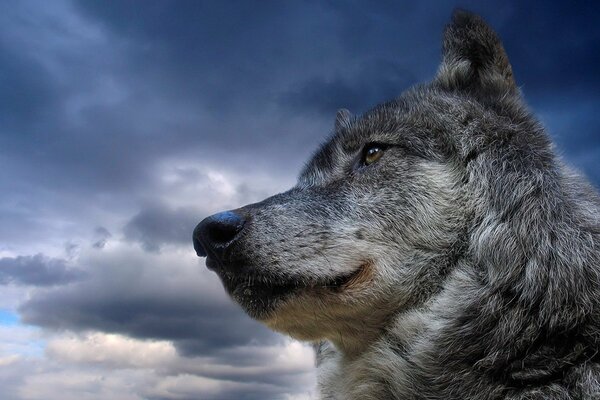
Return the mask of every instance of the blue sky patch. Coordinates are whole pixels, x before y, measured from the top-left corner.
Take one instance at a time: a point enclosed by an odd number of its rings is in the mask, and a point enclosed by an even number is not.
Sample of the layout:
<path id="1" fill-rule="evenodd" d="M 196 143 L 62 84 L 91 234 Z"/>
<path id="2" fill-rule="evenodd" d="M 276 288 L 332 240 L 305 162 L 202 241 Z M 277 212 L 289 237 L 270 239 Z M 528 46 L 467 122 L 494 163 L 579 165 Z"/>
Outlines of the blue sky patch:
<path id="1" fill-rule="evenodd" d="M 18 324 L 19 322 L 19 316 L 14 312 L 7 310 L 0 309 L 0 325 L 5 326 L 13 326 Z"/>

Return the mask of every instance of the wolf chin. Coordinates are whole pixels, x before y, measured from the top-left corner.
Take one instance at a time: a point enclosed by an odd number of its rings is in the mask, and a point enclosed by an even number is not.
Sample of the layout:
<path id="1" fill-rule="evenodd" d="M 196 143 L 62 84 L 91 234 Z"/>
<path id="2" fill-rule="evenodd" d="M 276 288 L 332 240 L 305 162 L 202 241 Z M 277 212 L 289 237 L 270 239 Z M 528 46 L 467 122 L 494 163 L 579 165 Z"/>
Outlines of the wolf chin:
<path id="1" fill-rule="evenodd" d="M 591 186 L 559 160 L 544 129 L 524 104 L 503 46 L 494 31 L 478 16 L 458 10 L 444 33 L 442 62 L 434 81 L 411 88 L 394 101 L 382 104 L 356 118 L 344 110 L 338 112 L 332 137 L 314 155 L 301 174 L 295 187 L 261 202 L 207 217 L 194 230 L 194 246 L 199 256 L 207 256 L 207 266 L 218 274 L 227 292 L 250 315 L 272 329 L 315 344 L 321 399 L 524 399 L 600 399 L 600 198 Z"/>

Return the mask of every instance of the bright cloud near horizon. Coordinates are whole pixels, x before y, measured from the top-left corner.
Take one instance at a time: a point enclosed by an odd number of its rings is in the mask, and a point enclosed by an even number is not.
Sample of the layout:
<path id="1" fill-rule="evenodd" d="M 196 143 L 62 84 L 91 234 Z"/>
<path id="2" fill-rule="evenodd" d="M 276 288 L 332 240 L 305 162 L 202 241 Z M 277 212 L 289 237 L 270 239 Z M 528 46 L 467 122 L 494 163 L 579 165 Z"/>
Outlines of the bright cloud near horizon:
<path id="1" fill-rule="evenodd" d="M 526 99 L 548 129 L 561 155 L 600 187 L 600 130 L 599 103 L 600 7 L 592 2 L 547 2 L 539 6 L 515 1 L 492 2 L 456 1 L 395 2 L 107 1 L 7 1 L 0 2 L 0 313 L 0 396 L 3 400 L 192 399 L 215 400 L 316 399 L 312 350 L 309 346 L 274 333 L 246 316 L 226 295 L 216 277 L 193 252 L 190 232 L 201 219 L 215 212 L 245 205 L 291 187 L 305 160 L 330 133 L 336 109 L 345 107 L 358 114 L 433 76 L 439 63 L 442 31 L 456 5 L 482 14 L 501 35 Z"/>

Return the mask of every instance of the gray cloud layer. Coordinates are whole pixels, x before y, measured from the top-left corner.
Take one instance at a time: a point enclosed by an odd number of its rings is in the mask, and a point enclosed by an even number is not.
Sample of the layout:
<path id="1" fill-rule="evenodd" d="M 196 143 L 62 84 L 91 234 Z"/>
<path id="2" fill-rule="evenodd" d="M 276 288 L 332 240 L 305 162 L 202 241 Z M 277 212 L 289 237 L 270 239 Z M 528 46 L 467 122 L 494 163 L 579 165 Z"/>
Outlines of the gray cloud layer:
<path id="1" fill-rule="evenodd" d="M 211 354 L 230 347 L 244 345 L 254 342 L 266 344 L 277 342 L 277 337 L 261 325 L 249 319 L 225 296 L 216 277 L 211 274 L 190 254 L 187 262 L 172 256 L 143 255 L 132 248 L 103 257 L 96 253 L 88 259 L 85 267 L 90 274 L 90 278 L 78 284 L 51 290 L 39 291 L 21 307 L 20 312 L 25 322 L 49 328 L 81 331 L 89 329 L 126 334 L 134 337 L 172 340 L 184 354 Z M 186 267 L 172 265 L 173 261 L 186 262 Z"/>
<path id="2" fill-rule="evenodd" d="M 84 270 L 68 267 L 65 260 L 48 258 L 40 254 L 33 256 L 24 256 L 0 258 L 0 284 L 10 284 L 27 285 L 44 286 L 63 285 L 77 280 L 81 280 L 85 275 Z"/>
<path id="3" fill-rule="evenodd" d="M 164 206 L 154 205 L 142 210 L 133 217 L 124 227 L 124 234 L 127 239 L 140 242 L 147 251 L 159 251 L 161 245 L 170 243 L 185 244 L 189 245 L 192 231 L 197 223 L 197 220 L 200 214 L 197 209 L 187 208 L 170 209 Z"/>

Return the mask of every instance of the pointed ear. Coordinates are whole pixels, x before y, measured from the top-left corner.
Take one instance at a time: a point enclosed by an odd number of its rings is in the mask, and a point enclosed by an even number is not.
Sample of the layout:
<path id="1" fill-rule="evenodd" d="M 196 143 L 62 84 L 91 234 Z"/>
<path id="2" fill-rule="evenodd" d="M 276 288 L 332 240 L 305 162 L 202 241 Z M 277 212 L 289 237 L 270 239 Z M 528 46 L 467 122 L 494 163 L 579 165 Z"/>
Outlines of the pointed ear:
<path id="1" fill-rule="evenodd" d="M 349 110 L 345 109 L 339 109 L 336 114 L 335 124 L 334 126 L 335 132 L 345 129 L 349 127 L 354 117 L 353 116 Z"/>
<path id="2" fill-rule="evenodd" d="M 440 85 L 449 89 L 486 90 L 499 90 L 504 93 L 508 91 L 516 91 L 517 89 L 506 53 L 498 36 L 485 22 L 481 17 L 463 10 L 455 10 L 450 24 L 446 27 L 443 44 L 443 59 L 437 75 L 436 80 Z"/>

